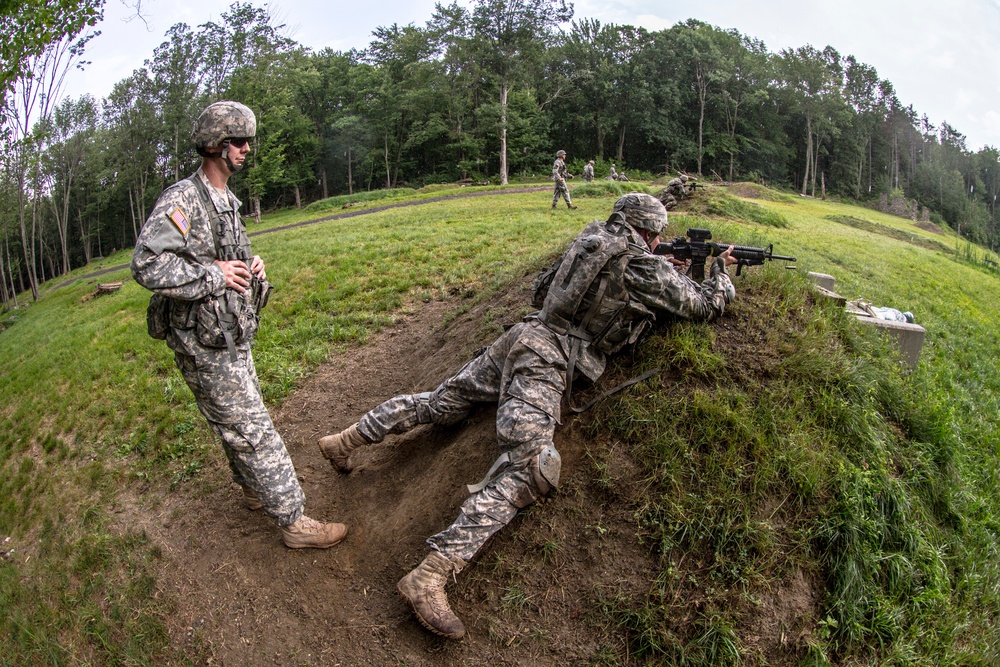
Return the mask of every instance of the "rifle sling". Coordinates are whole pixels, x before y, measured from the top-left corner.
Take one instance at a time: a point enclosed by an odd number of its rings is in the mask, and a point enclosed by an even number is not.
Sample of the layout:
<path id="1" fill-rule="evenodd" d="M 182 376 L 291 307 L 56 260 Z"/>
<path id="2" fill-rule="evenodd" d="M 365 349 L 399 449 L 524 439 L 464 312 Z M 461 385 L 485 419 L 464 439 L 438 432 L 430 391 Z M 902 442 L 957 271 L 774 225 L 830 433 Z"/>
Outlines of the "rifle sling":
<path id="1" fill-rule="evenodd" d="M 600 401 L 613 395 L 633 385 L 643 381 L 661 372 L 662 368 L 655 368 L 629 380 L 599 395 L 581 407 L 576 407 L 570 406 L 571 410 L 576 414 L 582 413 L 588 410 Z"/>

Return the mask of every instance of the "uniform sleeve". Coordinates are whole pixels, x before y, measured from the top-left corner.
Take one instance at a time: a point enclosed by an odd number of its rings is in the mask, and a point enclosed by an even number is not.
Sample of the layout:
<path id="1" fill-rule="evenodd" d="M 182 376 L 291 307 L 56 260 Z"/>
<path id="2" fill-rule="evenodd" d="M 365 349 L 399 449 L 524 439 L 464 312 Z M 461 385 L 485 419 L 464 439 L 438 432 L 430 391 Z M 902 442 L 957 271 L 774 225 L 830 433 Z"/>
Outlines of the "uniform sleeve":
<path id="1" fill-rule="evenodd" d="M 700 284 L 678 272 L 665 257 L 645 253 L 632 258 L 627 266 L 625 278 L 630 294 L 652 310 L 666 312 L 686 319 L 698 321 L 710 321 L 721 315 L 735 291 L 728 275 L 712 263 L 712 276 Z"/>
<path id="2" fill-rule="evenodd" d="M 167 190 L 161 196 L 142 229 L 137 240 L 131 264 L 131 272 L 137 283 L 153 291 L 169 297 L 184 300 L 197 300 L 213 294 L 221 294 L 225 288 L 225 279 L 221 269 L 208 258 L 197 258 L 189 247 L 190 230 L 186 236 L 181 229 L 170 216 L 178 209 L 182 210 L 185 219 L 192 226 L 199 224 L 207 225 L 203 209 L 193 193 L 193 188 L 176 187 Z"/>

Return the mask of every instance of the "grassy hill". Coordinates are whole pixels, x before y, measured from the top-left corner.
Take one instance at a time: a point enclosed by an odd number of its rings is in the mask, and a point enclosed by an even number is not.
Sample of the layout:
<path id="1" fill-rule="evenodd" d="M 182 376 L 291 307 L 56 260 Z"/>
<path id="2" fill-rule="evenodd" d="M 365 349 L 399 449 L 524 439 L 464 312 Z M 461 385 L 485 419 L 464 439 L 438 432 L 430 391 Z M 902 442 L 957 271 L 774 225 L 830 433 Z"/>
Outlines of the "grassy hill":
<path id="1" fill-rule="evenodd" d="M 702 190 L 687 209 L 671 216 L 671 233 L 708 226 L 716 237 L 798 256 L 796 272 L 772 265 L 737 278 L 738 300 L 721 321 L 709 325 L 665 324 L 633 354 L 615 361 L 602 387 L 659 366 L 658 378 L 604 402 L 566 427 L 560 447 L 574 454 L 566 488 L 499 537 L 459 591 L 460 610 L 481 612 L 486 633 L 427 655 L 413 650 L 429 640 L 401 616 L 385 656 L 405 664 L 550 664 L 552 660 L 589 664 L 993 664 L 1000 656 L 998 643 L 1000 386 L 997 319 L 992 311 L 1000 285 L 993 258 L 949 235 L 861 207 L 794 197 L 746 185 Z M 0 664 L 186 664 L 229 655 L 213 638 L 220 626 L 178 627 L 192 603 L 177 594 L 179 515 L 164 511 L 178 502 L 212 511 L 225 488 L 225 462 L 164 345 L 144 335 L 147 294 L 122 271 L 98 279 L 127 281 L 114 295 L 88 299 L 98 278 L 45 286 L 42 300 L 0 319 L 0 576 Z M 310 405 L 305 393 L 316 370 L 355 359 L 385 330 L 438 304 L 447 306 L 435 324 L 452 333 L 451 348 L 394 350 L 393 365 L 406 369 L 437 355 L 453 364 L 528 309 L 518 288 L 589 220 L 607 217 L 613 199 L 597 188 L 575 192 L 580 211 L 550 210 L 548 192 L 443 200 L 259 235 L 253 242 L 276 286 L 254 352 L 266 399 L 286 412 Z M 840 294 L 913 312 L 928 332 L 920 363 L 911 373 L 900 365 L 890 344 L 811 295 L 805 271 L 833 274 Z M 568 568 L 580 575 L 580 617 L 553 619 L 546 573 Z M 338 570 L 345 555 L 290 555 L 274 540 L 261 542 L 258 553 L 317 577 L 316 559 Z M 298 664 L 320 664 L 310 621 L 300 619 Z M 298 469 L 311 482 L 312 442 L 285 437 Z M 285 213 L 261 224 L 267 229 L 309 218 Z M 240 528 L 211 524 L 226 541 L 240 543 Z M 351 643 L 326 629 L 323 640 L 336 652 Z M 337 496 L 337 512 L 363 512 L 349 497 Z M 403 549 L 384 558 L 407 562 Z M 284 598 L 280 585 L 261 594 Z M 105 261 L 127 264 L 128 252 Z M 489 416 L 477 424 L 488 438 Z M 348 649 L 360 661 L 365 647 Z"/>

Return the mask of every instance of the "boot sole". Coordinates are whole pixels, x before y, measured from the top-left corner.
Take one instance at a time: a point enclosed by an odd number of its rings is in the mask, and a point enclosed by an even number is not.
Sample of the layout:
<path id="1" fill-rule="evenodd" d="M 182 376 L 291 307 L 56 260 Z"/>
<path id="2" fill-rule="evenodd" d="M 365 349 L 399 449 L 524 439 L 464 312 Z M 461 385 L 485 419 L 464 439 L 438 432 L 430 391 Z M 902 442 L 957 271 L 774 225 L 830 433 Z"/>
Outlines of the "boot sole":
<path id="1" fill-rule="evenodd" d="M 397 590 L 401 598 L 407 603 L 414 615 L 423 627 L 434 634 L 448 639 L 457 640 L 461 640 L 464 636 L 464 634 L 456 636 L 447 634 L 436 628 L 430 624 L 420 615 L 411 599 L 409 598 L 397 584 Z"/>

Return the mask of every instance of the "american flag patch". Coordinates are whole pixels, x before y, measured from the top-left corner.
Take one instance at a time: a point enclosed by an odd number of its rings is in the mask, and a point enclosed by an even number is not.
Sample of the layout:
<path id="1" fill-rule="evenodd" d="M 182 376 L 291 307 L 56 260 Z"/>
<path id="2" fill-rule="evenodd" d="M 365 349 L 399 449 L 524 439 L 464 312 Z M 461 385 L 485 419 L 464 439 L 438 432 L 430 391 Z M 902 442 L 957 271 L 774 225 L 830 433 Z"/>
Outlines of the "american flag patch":
<path id="1" fill-rule="evenodd" d="M 190 224 L 181 209 L 179 207 L 169 214 L 169 218 L 184 236 L 186 236 L 190 229 Z"/>

